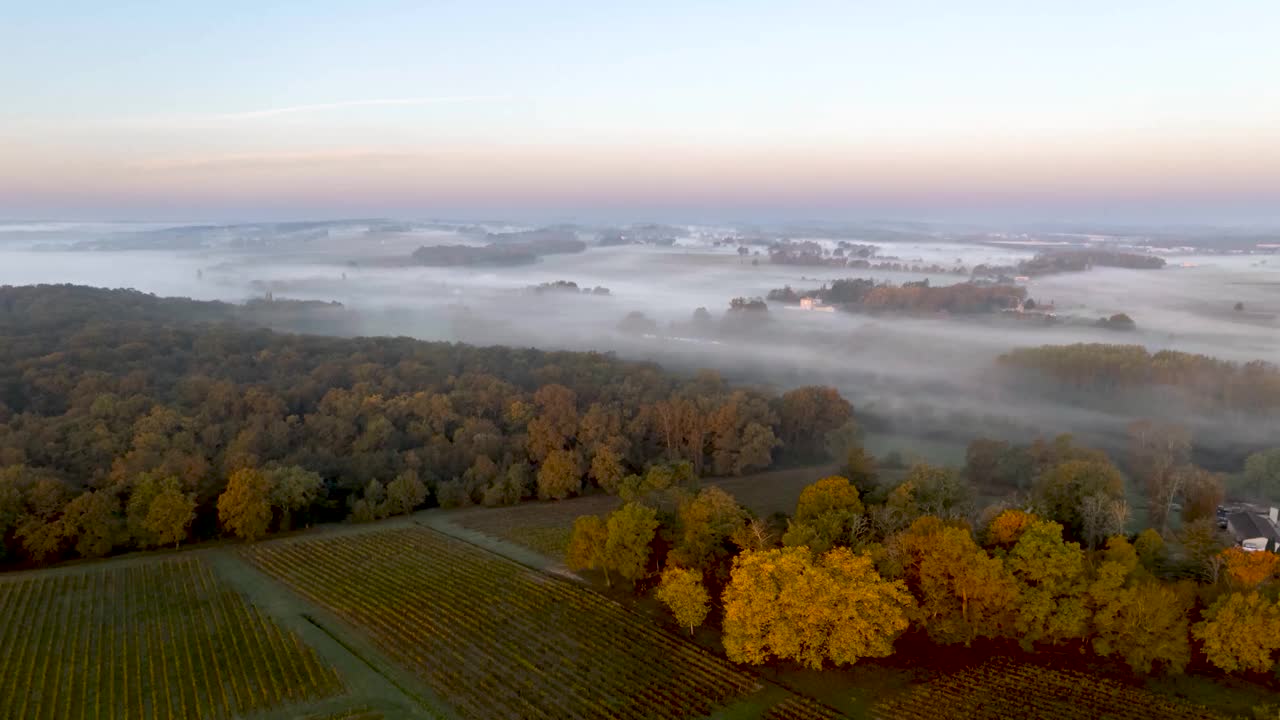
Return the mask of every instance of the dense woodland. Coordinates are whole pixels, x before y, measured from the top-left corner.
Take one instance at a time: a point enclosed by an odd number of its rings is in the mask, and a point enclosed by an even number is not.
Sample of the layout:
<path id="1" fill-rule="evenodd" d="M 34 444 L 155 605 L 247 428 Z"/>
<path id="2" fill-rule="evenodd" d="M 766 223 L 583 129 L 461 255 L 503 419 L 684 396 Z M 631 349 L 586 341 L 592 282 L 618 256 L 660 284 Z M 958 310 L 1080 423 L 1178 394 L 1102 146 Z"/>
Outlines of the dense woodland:
<path id="1" fill-rule="evenodd" d="M 1280 367 L 1262 360 L 1241 364 L 1201 355 L 1166 350 L 1153 353 L 1139 345 L 1093 344 L 1070 344 L 1018 349 L 1002 355 L 999 361 L 1007 370 L 1032 371 L 1028 384 L 1043 388 L 1046 378 L 1072 394 L 1086 393 L 1102 397 L 1115 397 L 1120 392 L 1155 388 L 1174 393 L 1199 410 L 1213 412 L 1232 411 L 1262 416 L 1280 409 Z"/>
<path id="2" fill-rule="evenodd" d="M 927 279 L 898 286 L 863 278 L 848 278 L 838 280 L 814 290 L 798 292 L 789 287 L 770 290 L 767 300 L 788 303 L 797 303 L 804 298 L 816 298 L 827 304 L 848 310 L 862 312 L 895 311 L 930 313 L 944 312 L 962 314 L 989 313 L 1018 307 L 1026 298 L 1026 289 L 1020 286 L 970 283 L 959 283 L 942 286 L 932 286 Z"/>
<path id="3" fill-rule="evenodd" d="M 1220 530 L 1214 514 L 1223 497 L 1222 478 L 1189 464 L 1190 439 L 1183 428 L 1146 421 L 1131 425 L 1123 469 L 1099 451 L 1078 445 L 1068 435 L 1019 447 L 993 440 L 974 441 L 962 471 L 918 463 L 903 474 L 883 472 L 865 452 L 853 446 L 841 475 L 823 478 L 804 489 L 792 515 L 757 518 L 718 487 L 666 486 L 641 493 L 606 518 L 585 515 L 576 521 L 565 559 L 573 569 L 603 571 L 606 580 L 628 582 L 638 590 L 650 590 L 689 631 L 708 621 L 718 624 L 729 659 L 755 665 L 782 659 L 816 669 L 890 655 L 904 633 L 939 645 L 982 646 L 985 650 L 1092 654 L 1126 664 L 1135 673 L 1223 672 L 1245 674 L 1267 683 L 1280 658 L 1280 556 L 1270 552 L 1245 552 Z M 1148 501 L 1151 528 L 1129 533 L 1128 484 L 1138 485 Z M 1251 458 L 1249 471 L 1280 491 L 1280 449 Z M 1011 500 L 983 505 L 977 489 L 1011 489 Z"/>
<path id="4" fill-rule="evenodd" d="M 563 498 L 593 487 L 618 493 L 654 463 L 683 462 L 691 474 L 737 474 L 770 466 L 775 460 L 808 461 L 822 454 L 827 436 L 838 439 L 851 417 L 851 406 L 832 389 L 803 388 L 778 396 L 726 385 L 714 372 L 678 379 L 652 364 L 626 363 L 608 355 L 421 342 L 405 338 L 346 339 L 282 334 L 254 328 L 235 306 L 69 286 L 0 287 L 0 538 L 9 561 L 40 562 L 213 537 L 224 532 L 252 538 L 276 528 L 348 516 L 367 520 L 424 505 L 509 504 L 527 497 Z"/>

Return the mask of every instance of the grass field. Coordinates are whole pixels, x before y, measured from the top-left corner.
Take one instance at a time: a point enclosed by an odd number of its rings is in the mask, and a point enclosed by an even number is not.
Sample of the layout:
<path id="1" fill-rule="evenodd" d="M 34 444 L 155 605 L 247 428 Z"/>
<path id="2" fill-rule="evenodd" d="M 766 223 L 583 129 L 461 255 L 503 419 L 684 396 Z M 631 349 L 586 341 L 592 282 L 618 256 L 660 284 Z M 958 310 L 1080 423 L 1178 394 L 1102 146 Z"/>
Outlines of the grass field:
<path id="1" fill-rule="evenodd" d="M 82 571 L 0 578 L 0 718 L 122 718 L 214 719 L 235 717 L 339 694 L 344 688 L 335 670 L 323 663 L 296 635 L 282 628 L 236 592 L 222 585 L 206 563 L 194 557 L 135 563 L 98 564 Z"/>
<path id="2" fill-rule="evenodd" d="M 1016 717 L 1037 720 L 1145 720 L 1151 718 L 1166 720 L 1209 720 L 1223 717 L 1202 707 L 1170 699 L 1092 674 L 1052 669 L 1009 661 L 995 660 L 979 666 L 939 678 L 909 691 L 893 701 L 882 704 L 875 709 L 875 716 L 886 720 L 993 720 Z"/>
<path id="3" fill-rule="evenodd" d="M 383 652 L 414 673 L 460 715 L 471 718 L 698 718 L 759 688 L 757 681 L 694 644 L 667 633 L 651 621 L 575 583 L 543 574 L 471 545 L 424 528 L 405 528 L 356 534 L 283 540 L 246 547 L 242 552 L 251 562 L 370 636 Z"/>

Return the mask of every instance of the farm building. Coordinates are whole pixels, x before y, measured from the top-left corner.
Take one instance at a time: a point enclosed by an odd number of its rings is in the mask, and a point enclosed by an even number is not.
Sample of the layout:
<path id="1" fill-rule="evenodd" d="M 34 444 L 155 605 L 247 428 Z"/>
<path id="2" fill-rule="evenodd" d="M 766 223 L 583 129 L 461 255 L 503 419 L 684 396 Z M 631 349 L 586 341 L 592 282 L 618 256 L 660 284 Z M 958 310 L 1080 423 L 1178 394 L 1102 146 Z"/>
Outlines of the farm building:
<path id="1" fill-rule="evenodd" d="M 1272 507 L 1267 515 L 1245 510 L 1240 510 L 1230 513 L 1227 517 L 1227 529 L 1245 551 L 1280 551 L 1280 530 L 1277 526 L 1277 509 Z"/>

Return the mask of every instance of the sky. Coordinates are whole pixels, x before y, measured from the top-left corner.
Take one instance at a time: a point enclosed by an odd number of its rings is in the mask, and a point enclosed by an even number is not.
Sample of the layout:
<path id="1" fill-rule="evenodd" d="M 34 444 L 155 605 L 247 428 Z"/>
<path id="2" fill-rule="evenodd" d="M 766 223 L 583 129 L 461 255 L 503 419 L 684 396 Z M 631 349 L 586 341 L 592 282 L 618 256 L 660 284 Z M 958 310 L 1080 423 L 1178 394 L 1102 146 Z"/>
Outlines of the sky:
<path id="1" fill-rule="evenodd" d="M 1280 2 L 905 0 L 898 2 L 544 2 L 248 2 L 0 0 L 0 219 L 248 220 L 330 217 L 632 219 L 955 219 L 1280 224 Z"/>

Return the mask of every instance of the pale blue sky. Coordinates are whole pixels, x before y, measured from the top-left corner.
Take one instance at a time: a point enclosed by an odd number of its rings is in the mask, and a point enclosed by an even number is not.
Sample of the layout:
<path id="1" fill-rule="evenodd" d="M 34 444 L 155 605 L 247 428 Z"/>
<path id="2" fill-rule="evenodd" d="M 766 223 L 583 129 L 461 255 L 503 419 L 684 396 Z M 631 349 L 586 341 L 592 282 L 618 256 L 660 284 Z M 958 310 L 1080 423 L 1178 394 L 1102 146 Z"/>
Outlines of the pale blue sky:
<path id="1" fill-rule="evenodd" d="M 0 26 L 0 215 L 209 215 L 404 214 L 657 212 L 730 215 L 755 210 L 781 215 L 949 214 L 1142 215 L 1166 206 L 1225 220 L 1271 217 L 1280 194 L 1280 2 L 742 2 L 561 3 L 431 2 L 29 2 L 6 1 Z"/>

